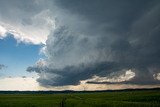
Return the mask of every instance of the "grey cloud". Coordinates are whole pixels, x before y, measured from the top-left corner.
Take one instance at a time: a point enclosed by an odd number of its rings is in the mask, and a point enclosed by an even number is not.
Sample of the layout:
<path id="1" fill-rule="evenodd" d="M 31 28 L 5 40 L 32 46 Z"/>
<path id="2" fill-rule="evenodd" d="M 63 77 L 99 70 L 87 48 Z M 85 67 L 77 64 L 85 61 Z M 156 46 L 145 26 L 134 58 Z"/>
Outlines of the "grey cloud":
<path id="1" fill-rule="evenodd" d="M 23 76 L 21 77 L 25 79 L 26 77 L 27 76 Z"/>
<path id="2" fill-rule="evenodd" d="M 124 32 L 126 32 L 130 26 L 133 22 L 134 21 L 143 15 L 147 10 L 148 9 L 152 8 L 153 5 L 159 1 L 141 0 L 142 1 L 136 0 L 132 1 L 128 0 L 123 0 L 119 1 L 115 0 L 93 0 L 95 1 L 85 0 L 78 1 L 72 0 L 65 0 L 67 1 L 61 0 L 55 0 L 57 1 L 53 3 L 57 4 L 60 7 L 64 9 L 66 9 L 72 13 L 77 15 L 84 19 L 85 19 L 91 22 L 91 24 L 97 25 L 93 27 L 99 28 L 97 27 L 103 26 L 104 28 L 102 29 L 105 30 L 119 33 Z M 107 25 L 110 25 L 108 29 L 107 26 Z M 107 27 L 104 27 L 105 25 Z"/>
<path id="3" fill-rule="evenodd" d="M 39 12 L 43 10 L 43 9 L 42 5 L 41 7 L 34 1 L 36 0 L 27 0 L 29 1 L 21 0 L 17 0 L 11 1 L 5 0 L 1 0 L 0 3 L 1 1 L 1 5 L 0 9 L 1 7 L 1 12 L 7 11 L 4 13 L 3 12 L 3 17 L 10 15 L 13 17 L 11 18 L 18 17 L 14 15 L 15 14 L 20 16 L 23 13 L 28 12 L 30 12 L 25 15 L 33 15 L 35 13 Z M 18 13 L 19 11 L 19 14 L 15 12 L 13 14 L 12 12 L 12 11 L 16 11 L 16 9 Z M 23 16 L 22 16 L 18 18 L 25 17 L 24 14 L 23 15 Z M 8 18 L 10 18 L 9 16 Z M 9 7 L 11 8 L 8 8 Z"/>
<path id="4" fill-rule="evenodd" d="M 14 21 L 16 20 L 19 24 L 20 20 L 22 23 L 25 23 L 25 19 L 39 12 L 43 9 L 37 5 L 36 4 L 34 1 L 35 0 L 24 1 L 26 0 L 17 0 L 11 1 L 5 0 L 1 0 L 0 3 L 0 14 L 1 18 L 0 16 L 1 21 Z M 26 13 L 27 11 L 27 15 Z"/>
<path id="5" fill-rule="evenodd" d="M 154 79 L 153 74 L 159 73 L 160 59 L 160 16 L 159 9 L 160 11 L 160 2 L 157 0 L 140 0 L 142 1 L 136 0 L 133 1 L 129 0 L 116 1 L 114 0 L 96 0 L 92 1 L 88 0 L 81 1 L 69 0 L 61 1 L 63 0 L 55 0 L 53 4 L 57 6 L 57 18 L 58 22 L 55 30 L 49 35 L 46 46 L 46 55 L 48 59 L 46 59 L 47 66 L 32 66 L 27 69 L 29 71 L 34 71 L 38 73 L 40 77 L 37 81 L 44 86 L 48 86 L 75 85 L 79 84 L 81 80 L 85 80 L 90 78 L 95 75 L 102 77 L 107 76 L 114 72 L 119 72 L 124 69 L 131 69 L 135 73 L 135 77 L 129 81 L 121 82 L 127 84 L 159 84 L 159 81 Z M 100 83 L 99 81 L 94 83 Z"/>
<path id="6" fill-rule="evenodd" d="M 4 69 L 6 66 L 2 64 L 0 64 L 0 70 Z"/>
<path id="7" fill-rule="evenodd" d="M 49 71 L 49 68 L 42 66 L 44 67 L 35 66 L 31 66 L 27 68 L 26 71 L 30 72 L 34 72 L 34 71 L 38 73 L 41 73 L 43 71 Z"/>
<path id="8" fill-rule="evenodd" d="M 44 70 L 45 67 L 40 69 L 41 68 L 34 66 L 36 67 L 28 67 L 30 68 L 26 70 L 29 72 L 37 71 L 41 77 L 37 80 L 44 86 L 48 86 L 50 85 L 55 86 L 72 85 L 77 85 L 81 82 L 78 80 L 85 80 L 92 77 L 92 76 L 96 75 L 101 76 L 105 75 L 114 71 L 120 70 L 121 68 L 120 64 L 117 64 L 113 62 L 100 62 L 102 63 L 98 63 L 86 64 L 82 64 L 75 66 L 65 66 L 64 68 L 60 69 L 46 69 Z M 47 75 L 47 79 L 46 77 Z"/>

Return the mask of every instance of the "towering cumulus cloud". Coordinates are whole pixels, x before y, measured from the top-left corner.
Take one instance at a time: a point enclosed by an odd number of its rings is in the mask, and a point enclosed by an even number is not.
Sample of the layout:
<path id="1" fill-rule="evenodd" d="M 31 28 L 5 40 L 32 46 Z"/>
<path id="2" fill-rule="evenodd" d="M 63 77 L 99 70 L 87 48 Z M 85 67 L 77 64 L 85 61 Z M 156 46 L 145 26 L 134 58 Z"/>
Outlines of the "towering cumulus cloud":
<path id="1" fill-rule="evenodd" d="M 27 68 L 27 71 L 31 72 L 34 71 L 38 73 L 39 77 L 37 81 L 43 86 L 54 86 L 75 85 L 80 84 L 81 81 L 84 80 L 89 83 L 100 84 L 120 83 L 127 84 L 159 84 L 158 76 L 160 72 L 160 4 L 160 0 L 55 0 L 52 5 L 55 5 L 57 10 L 53 13 L 56 17 L 56 25 L 55 30 L 52 31 L 48 37 L 44 51 L 47 59 L 43 60 L 39 60 L 35 65 Z M 53 9 L 49 6 L 50 10 Z"/>

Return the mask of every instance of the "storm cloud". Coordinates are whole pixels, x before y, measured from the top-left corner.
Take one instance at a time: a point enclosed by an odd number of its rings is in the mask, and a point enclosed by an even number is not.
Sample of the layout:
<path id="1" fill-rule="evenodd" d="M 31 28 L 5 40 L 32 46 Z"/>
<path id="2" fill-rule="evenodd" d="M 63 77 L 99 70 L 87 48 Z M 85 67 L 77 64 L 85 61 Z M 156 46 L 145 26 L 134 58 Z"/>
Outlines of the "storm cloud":
<path id="1" fill-rule="evenodd" d="M 74 85 L 78 85 L 83 80 L 88 80 L 88 83 L 103 84 L 117 83 L 130 84 L 159 84 L 160 82 L 155 75 L 159 75 L 160 71 L 160 5 L 160 1 L 156 0 L 133 0 L 135 1 L 127 0 L 120 0 L 122 1 L 114 0 L 80 0 L 82 1 L 74 0 L 55 0 L 52 5 L 56 6 L 57 11 L 53 13 L 56 17 L 56 25 L 54 30 L 50 34 L 47 39 L 45 48 L 44 52 L 47 58 L 47 59 L 40 61 L 33 66 L 28 67 L 26 71 L 32 72 L 36 72 L 39 74 L 39 78 L 36 80 L 43 86 L 53 86 Z M 120 76 L 128 79 L 123 79 L 123 81 L 109 81 L 116 77 Z M 136 74 L 131 78 L 126 77 L 131 74 Z M 130 74 L 124 74 L 129 70 L 131 70 Z M 96 75 L 100 79 L 93 79 Z M 51 10 L 54 8 L 50 7 L 49 9 Z M 98 80 L 103 80 L 104 81 L 95 81 Z"/>

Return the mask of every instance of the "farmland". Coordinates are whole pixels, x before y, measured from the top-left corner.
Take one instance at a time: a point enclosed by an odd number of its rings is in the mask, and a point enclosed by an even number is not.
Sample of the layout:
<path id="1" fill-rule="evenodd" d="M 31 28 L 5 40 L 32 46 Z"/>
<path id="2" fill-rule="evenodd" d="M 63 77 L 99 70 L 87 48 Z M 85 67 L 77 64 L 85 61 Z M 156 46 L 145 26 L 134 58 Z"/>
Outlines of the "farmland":
<path id="1" fill-rule="evenodd" d="M 128 91 L 102 92 L 84 92 L 86 93 L 80 92 L 76 93 L 71 92 L 63 93 L 52 93 L 48 94 L 44 93 L 43 94 L 37 93 L 27 93 L 29 94 L 23 93 L 5 94 L 1 93 L 0 96 L 0 107 L 160 107 L 160 91 L 158 90 L 146 90 L 142 91 Z"/>

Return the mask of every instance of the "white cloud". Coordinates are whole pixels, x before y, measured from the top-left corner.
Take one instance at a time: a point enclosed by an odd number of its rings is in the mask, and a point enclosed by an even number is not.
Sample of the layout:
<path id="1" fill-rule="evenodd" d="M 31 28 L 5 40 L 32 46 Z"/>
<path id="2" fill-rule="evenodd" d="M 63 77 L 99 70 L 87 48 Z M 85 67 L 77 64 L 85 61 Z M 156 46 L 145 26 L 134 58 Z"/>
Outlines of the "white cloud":
<path id="1" fill-rule="evenodd" d="M 38 3 L 34 0 L 26 1 L 21 1 L 15 0 L 14 2 L 5 0 L 7 1 L 0 1 L 0 37 L 1 39 L 7 36 L 8 33 L 12 34 L 17 41 L 20 42 L 36 44 L 45 44 L 47 37 L 50 33 L 50 31 L 54 30 L 55 24 L 55 17 L 51 10 L 45 7 L 44 9 L 42 5 L 43 4 L 36 4 Z"/>
<path id="2" fill-rule="evenodd" d="M 9 78 L 1 78 L 0 81 L 0 90 L 38 90 L 39 88 L 39 86 L 35 79 L 30 77 L 23 78 L 21 77 L 15 77 L 11 78 L 7 77 Z"/>
<path id="3" fill-rule="evenodd" d="M 125 72 L 125 73 L 118 76 L 119 75 L 116 75 L 112 77 L 108 76 L 104 77 L 95 76 L 91 79 L 86 80 L 86 81 L 97 82 L 108 82 L 115 83 L 127 81 L 135 77 L 135 73 L 133 71 L 129 70 Z"/>
<path id="4" fill-rule="evenodd" d="M 36 44 L 45 44 L 45 43 L 47 39 L 47 37 L 50 33 L 50 31 L 54 30 L 54 18 L 50 18 L 53 16 L 50 16 L 50 12 L 49 10 L 45 10 L 41 12 L 32 17 L 31 16 L 28 20 L 32 21 L 30 22 L 32 23 L 28 25 L 24 24 L 20 23 L 22 22 L 14 23 L 8 23 L 10 22 L 6 23 L 0 22 L 0 37 L 2 38 L 6 37 L 7 33 L 9 33 L 13 35 L 15 39 L 19 42 L 31 43 Z"/>
<path id="5" fill-rule="evenodd" d="M 153 76 L 155 80 L 160 80 L 160 73 L 156 73 L 158 74 L 154 74 Z"/>
<path id="6" fill-rule="evenodd" d="M 6 35 L 7 30 L 3 27 L 1 25 L 0 28 L 0 39 L 3 39 Z"/>
<path id="7" fill-rule="evenodd" d="M 46 52 L 46 48 L 48 47 L 44 46 L 40 49 L 40 50 L 39 54 L 42 55 L 46 55 L 47 53 Z"/>

